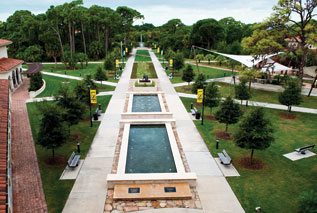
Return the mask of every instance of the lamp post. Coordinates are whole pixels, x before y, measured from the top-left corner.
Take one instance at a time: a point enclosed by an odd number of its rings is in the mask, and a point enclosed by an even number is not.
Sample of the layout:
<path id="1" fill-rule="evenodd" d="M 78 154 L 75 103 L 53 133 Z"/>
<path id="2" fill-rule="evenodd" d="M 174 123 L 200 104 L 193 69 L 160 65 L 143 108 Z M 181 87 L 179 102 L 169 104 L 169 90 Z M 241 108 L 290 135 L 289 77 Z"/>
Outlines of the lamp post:
<path id="1" fill-rule="evenodd" d="M 172 74 L 172 78 L 174 78 L 174 68 L 175 60 L 175 56 L 172 57 L 173 61 L 173 67 Z"/>
<path id="2" fill-rule="evenodd" d="M 117 75 L 116 70 L 116 57 L 114 57 L 114 63 L 115 71 L 115 75 L 114 79 L 116 79 L 116 73 Z"/>
<path id="3" fill-rule="evenodd" d="M 91 87 L 89 83 L 88 83 L 87 87 L 88 86 L 89 100 L 90 114 L 91 127 L 93 127 L 92 117 L 91 112 L 91 102 L 90 91 L 90 87 Z"/>
<path id="4" fill-rule="evenodd" d="M 203 83 L 203 103 L 202 114 L 202 118 L 201 125 L 203 125 L 204 119 L 204 112 L 205 98 L 205 92 L 207 83 L 205 80 Z"/>

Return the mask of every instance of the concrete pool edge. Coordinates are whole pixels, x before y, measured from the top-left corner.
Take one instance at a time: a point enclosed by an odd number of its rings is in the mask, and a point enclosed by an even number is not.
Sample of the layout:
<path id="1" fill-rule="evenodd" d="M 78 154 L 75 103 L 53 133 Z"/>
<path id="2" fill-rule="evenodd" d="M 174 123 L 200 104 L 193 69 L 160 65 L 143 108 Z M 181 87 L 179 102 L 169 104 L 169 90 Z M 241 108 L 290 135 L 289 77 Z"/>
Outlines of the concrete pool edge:
<path id="1" fill-rule="evenodd" d="M 173 131 L 171 123 L 166 122 L 163 121 L 159 124 L 163 124 L 165 125 L 171 148 L 172 153 L 174 160 L 177 172 L 175 173 L 150 173 L 128 174 L 125 173 L 126 163 L 128 148 L 128 144 L 130 128 L 131 124 L 144 124 L 149 125 L 155 123 L 153 120 L 147 120 L 147 123 L 136 123 L 132 121 L 131 123 L 124 123 L 124 128 L 122 137 L 122 141 L 118 163 L 117 170 L 117 174 L 108 174 L 107 178 L 107 182 L 108 188 L 113 188 L 115 184 L 124 183 L 151 183 L 159 181 L 159 182 L 163 181 L 163 183 L 170 182 L 188 182 L 191 186 L 195 186 L 195 182 L 197 178 L 196 174 L 191 172 L 185 172 L 185 168 L 180 153 Z"/>

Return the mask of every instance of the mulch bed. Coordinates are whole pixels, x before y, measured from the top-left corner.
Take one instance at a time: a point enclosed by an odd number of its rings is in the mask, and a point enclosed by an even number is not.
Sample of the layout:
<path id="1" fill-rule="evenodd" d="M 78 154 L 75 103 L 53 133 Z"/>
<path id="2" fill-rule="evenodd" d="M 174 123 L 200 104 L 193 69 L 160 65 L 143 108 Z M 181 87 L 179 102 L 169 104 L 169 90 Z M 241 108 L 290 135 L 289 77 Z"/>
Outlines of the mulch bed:
<path id="1" fill-rule="evenodd" d="M 55 158 L 54 162 L 52 156 L 50 156 L 47 158 L 46 158 L 44 162 L 45 162 L 45 164 L 52 166 L 56 166 L 65 165 L 67 161 L 67 159 L 65 157 L 61 156 L 55 154 Z"/>
<path id="2" fill-rule="evenodd" d="M 80 134 L 72 134 L 71 136 L 71 140 L 74 141 L 78 141 L 80 138 Z"/>
<path id="3" fill-rule="evenodd" d="M 297 117 L 295 116 L 297 115 L 286 112 L 282 112 L 281 114 L 280 112 L 280 117 L 286 119 L 291 120 L 293 120 Z"/>
<path id="4" fill-rule="evenodd" d="M 212 120 L 215 121 L 216 120 L 214 116 L 208 115 L 204 115 L 204 119 L 208 120 Z"/>
<path id="5" fill-rule="evenodd" d="M 217 137 L 217 138 L 227 140 L 231 140 L 232 138 L 230 133 L 222 132 L 217 132 L 215 133 Z"/>
<path id="6" fill-rule="evenodd" d="M 244 157 L 238 160 L 238 164 L 244 168 L 254 170 L 261 170 L 263 167 L 264 166 L 262 161 L 258 159 L 254 158 L 253 159 L 251 164 L 251 160 L 250 157 Z"/>

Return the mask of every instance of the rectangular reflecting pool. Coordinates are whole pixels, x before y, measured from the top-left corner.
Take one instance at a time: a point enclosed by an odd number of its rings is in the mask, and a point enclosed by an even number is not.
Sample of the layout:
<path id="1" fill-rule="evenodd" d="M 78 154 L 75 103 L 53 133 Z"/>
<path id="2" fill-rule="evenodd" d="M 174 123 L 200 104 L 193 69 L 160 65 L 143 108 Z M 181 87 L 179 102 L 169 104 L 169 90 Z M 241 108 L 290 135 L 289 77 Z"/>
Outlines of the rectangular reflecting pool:
<path id="1" fill-rule="evenodd" d="M 127 155 L 126 162 L 125 173 L 175 173 L 177 172 L 173 156 L 169 139 L 165 125 L 131 125 L 129 134 Z"/>
<path id="2" fill-rule="evenodd" d="M 156 95 L 134 95 L 133 98 L 132 108 L 132 112 L 161 112 L 161 108 L 158 96 Z"/>

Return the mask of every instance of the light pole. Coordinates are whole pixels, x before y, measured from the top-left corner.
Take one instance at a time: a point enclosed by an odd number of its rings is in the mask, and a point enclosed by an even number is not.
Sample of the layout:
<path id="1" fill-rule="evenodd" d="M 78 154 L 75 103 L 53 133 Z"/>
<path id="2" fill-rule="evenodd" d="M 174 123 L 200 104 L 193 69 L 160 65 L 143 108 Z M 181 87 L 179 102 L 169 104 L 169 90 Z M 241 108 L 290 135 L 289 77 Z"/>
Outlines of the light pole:
<path id="1" fill-rule="evenodd" d="M 114 57 L 114 63 L 115 71 L 115 75 L 114 79 L 116 79 L 116 73 L 117 75 L 116 70 L 116 57 Z"/>
<path id="2" fill-rule="evenodd" d="M 204 111 L 205 99 L 205 95 L 206 91 L 205 93 L 207 83 L 205 80 L 203 83 L 203 103 L 202 114 L 202 118 L 201 125 L 203 125 L 204 119 Z"/>
<path id="3" fill-rule="evenodd" d="M 172 78 L 174 78 L 174 68 L 175 60 L 175 56 L 172 57 L 173 61 L 173 67 L 172 74 Z"/>
<path id="4" fill-rule="evenodd" d="M 88 86 L 89 100 L 90 114 L 91 127 L 93 127 L 92 117 L 91 112 L 91 102 L 90 91 L 90 87 L 91 87 L 89 83 L 88 83 L 87 87 Z"/>

